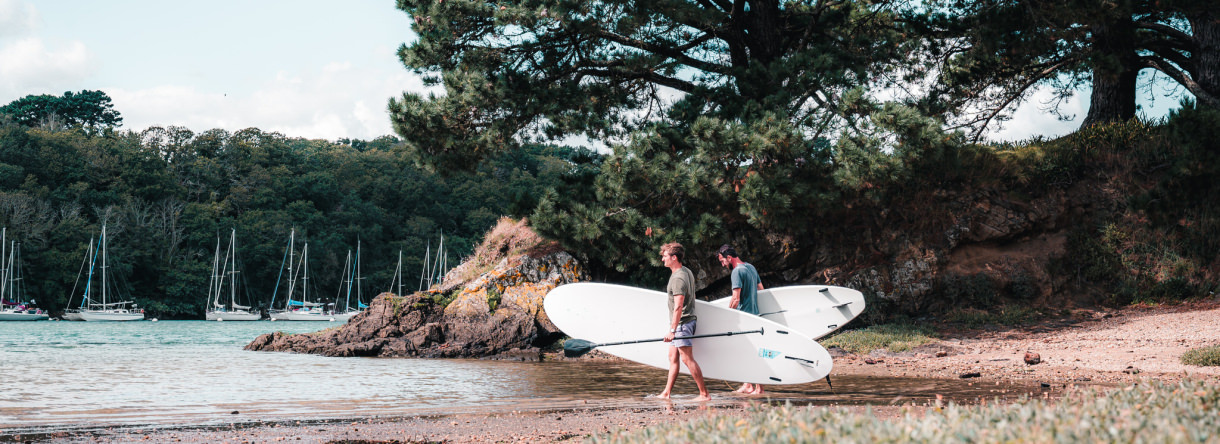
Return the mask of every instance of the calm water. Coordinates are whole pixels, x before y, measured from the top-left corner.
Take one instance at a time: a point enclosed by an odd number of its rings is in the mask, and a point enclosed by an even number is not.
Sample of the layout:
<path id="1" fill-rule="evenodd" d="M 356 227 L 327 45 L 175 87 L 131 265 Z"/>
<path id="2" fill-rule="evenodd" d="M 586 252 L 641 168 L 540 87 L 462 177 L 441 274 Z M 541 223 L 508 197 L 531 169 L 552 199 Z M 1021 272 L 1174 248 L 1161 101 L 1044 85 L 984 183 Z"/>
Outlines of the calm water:
<path id="1" fill-rule="evenodd" d="M 470 360 L 334 358 L 310 355 L 246 351 L 241 348 L 260 334 L 276 331 L 299 333 L 335 327 L 334 323 L 294 322 L 227 322 L 177 321 L 114 323 L 46 321 L 38 322 L 0 322 L 0 433 L 142 424 L 200 424 L 295 419 L 313 419 L 465 412 L 469 411 L 607 406 L 657 405 L 645 395 L 660 391 L 666 374 L 660 370 L 621 361 L 542 362 L 538 363 Z M 883 404 L 928 400 L 939 394 L 961 401 L 1013 396 L 1025 389 L 935 380 L 835 377 L 833 391 L 823 381 L 804 385 L 768 387 L 774 396 L 799 402 L 851 404 Z M 715 399 L 731 400 L 729 384 L 723 381 L 708 381 Z M 696 393 L 689 377 L 682 377 L 675 391 L 677 402 Z"/>

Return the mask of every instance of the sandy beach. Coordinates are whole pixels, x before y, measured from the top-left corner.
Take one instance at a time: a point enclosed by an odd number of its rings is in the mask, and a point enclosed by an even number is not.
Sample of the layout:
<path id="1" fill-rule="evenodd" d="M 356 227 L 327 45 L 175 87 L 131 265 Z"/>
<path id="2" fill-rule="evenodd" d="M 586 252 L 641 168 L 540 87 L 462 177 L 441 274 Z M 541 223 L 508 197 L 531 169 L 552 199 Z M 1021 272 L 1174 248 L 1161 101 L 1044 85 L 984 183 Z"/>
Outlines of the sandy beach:
<path id="1" fill-rule="evenodd" d="M 1187 350 L 1220 344 L 1220 304 L 1209 303 L 1167 307 L 1130 308 L 1119 310 L 1076 310 L 1069 316 L 1024 327 L 939 331 L 940 340 L 905 353 L 878 351 L 865 355 L 837 356 L 833 376 L 851 375 L 889 377 L 969 379 L 971 383 L 1023 383 L 1062 388 L 1076 384 L 1121 386 L 1152 379 L 1175 380 L 1187 377 L 1220 381 L 1220 367 L 1186 366 L 1178 358 Z M 297 422 L 250 424 L 227 428 L 124 428 L 88 432 L 4 438 L 58 442 L 211 442 L 249 443 L 274 442 L 335 443 L 510 442 L 587 442 L 589 436 L 618 429 L 633 429 L 688 420 L 702 414 L 744 414 L 750 406 L 766 402 L 766 397 L 740 398 L 721 391 L 708 403 L 693 403 L 679 396 L 672 402 L 659 401 L 642 407 L 597 407 L 541 411 L 517 411 L 303 423 Z M 871 406 L 874 415 L 898 417 L 911 410 L 906 405 Z M 1038 354 L 1039 363 L 1026 363 L 1026 353 Z M 864 412 L 866 407 L 849 407 Z"/>

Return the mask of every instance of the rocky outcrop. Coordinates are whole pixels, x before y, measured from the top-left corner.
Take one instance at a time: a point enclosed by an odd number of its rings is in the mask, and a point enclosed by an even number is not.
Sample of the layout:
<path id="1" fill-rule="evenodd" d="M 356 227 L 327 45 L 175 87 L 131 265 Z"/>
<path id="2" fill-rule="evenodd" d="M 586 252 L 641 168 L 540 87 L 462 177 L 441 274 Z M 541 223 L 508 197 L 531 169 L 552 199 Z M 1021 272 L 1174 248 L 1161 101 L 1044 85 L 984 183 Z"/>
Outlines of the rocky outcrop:
<path id="1" fill-rule="evenodd" d="M 342 326 L 314 333 L 288 335 L 280 333 L 262 335 L 246 346 L 246 350 L 267 351 L 283 351 L 340 356 L 408 357 L 486 357 L 516 360 L 536 360 L 540 355 L 539 347 L 547 345 L 562 337 L 562 333 L 550 322 L 542 308 L 545 294 L 559 285 L 588 279 L 586 270 L 574 257 L 550 244 L 532 245 L 519 252 L 513 250 L 523 247 L 512 243 L 520 238 L 489 239 L 494 245 L 481 247 L 470 261 L 446 275 L 446 284 L 434 290 L 407 295 L 383 293 L 375 298 L 367 309 Z M 487 272 L 474 274 L 482 268 L 468 264 L 486 263 L 497 259 Z M 474 275 L 475 279 L 465 282 L 462 275 Z M 520 224 L 515 230 L 529 230 Z"/>

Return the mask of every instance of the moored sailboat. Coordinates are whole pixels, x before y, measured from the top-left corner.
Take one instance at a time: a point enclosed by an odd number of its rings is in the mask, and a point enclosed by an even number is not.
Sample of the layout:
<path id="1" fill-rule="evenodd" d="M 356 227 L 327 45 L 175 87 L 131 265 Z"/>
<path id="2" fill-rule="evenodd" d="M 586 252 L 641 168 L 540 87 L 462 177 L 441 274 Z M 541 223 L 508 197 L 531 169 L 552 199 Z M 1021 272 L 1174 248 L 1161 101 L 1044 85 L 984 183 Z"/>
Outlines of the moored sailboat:
<path id="1" fill-rule="evenodd" d="M 237 298 L 237 271 L 235 229 L 231 233 L 230 241 L 222 260 L 220 249 L 220 241 L 218 237 L 210 283 L 205 318 L 210 321 L 252 321 L 261 319 L 261 313 L 256 310 L 252 311 L 252 306 L 238 305 Z M 223 302 L 227 285 L 228 302 Z"/>
<path id="2" fill-rule="evenodd" d="M 345 264 L 344 278 L 340 290 L 346 289 L 345 300 L 345 307 L 343 311 L 335 313 L 335 320 L 345 322 L 368 307 L 362 301 L 361 279 L 363 280 L 360 273 L 360 242 L 358 241 L 355 259 L 353 260 L 350 249 Z M 350 304 L 351 300 L 353 287 L 355 288 L 357 305 L 354 307 Z"/>
<path id="3" fill-rule="evenodd" d="M 327 309 L 327 304 L 310 301 L 308 291 L 308 242 L 302 249 L 300 262 L 296 263 L 295 250 L 295 228 L 290 234 L 290 240 L 281 269 L 280 276 L 277 280 L 276 289 L 272 299 L 273 305 L 279 290 L 285 269 L 288 273 L 286 284 L 286 302 L 283 309 L 271 309 L 269 313 L 272 321 L 337 321 L 333 312 Z M 299 277 L 300 298 L 296 297 Z"/>
<path id="4" fill-rule="evenodd" d="M 97 244 L 97 249 L 93 248 L 94 242 L 90 240 L 90 246 L 87 256 L 89 260 L 89 272 L 79 308 L 67 310 L 64 316 L 65 320 L 96 321 L 132 321 L 145 319 L 144 312 L 131 301 L 125 301 L 109 302 L 108 262 L 106 226 L 103 225 Z M 97 273 L 100 277 L 100 302 L 93 299 L 94 292 L 93 279 L 99 254 L 101 258 L 101 270 Z"/>
<path id="5" fill-rule="evenodd" d="M 41 309 L 33 307 L 33 300 L 25 300 L 24 283 L 20 265 L 19 244 L 14 241 L 10 244 L 7 240 L 7 227 L 0 231 L 0 321 L 30 321 L 45 320 L 49 318 L 48 314 Z"/>

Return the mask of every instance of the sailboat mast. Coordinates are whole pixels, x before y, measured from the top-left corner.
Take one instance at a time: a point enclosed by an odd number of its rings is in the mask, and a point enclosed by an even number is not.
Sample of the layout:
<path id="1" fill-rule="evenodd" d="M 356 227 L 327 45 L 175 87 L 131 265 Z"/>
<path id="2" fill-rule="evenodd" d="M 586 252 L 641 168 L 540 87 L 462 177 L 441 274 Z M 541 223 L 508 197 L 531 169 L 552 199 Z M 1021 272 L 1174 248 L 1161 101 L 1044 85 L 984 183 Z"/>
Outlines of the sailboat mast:
<path id="1" fill-rule="evenodd" d="M 429 265 L 430 255 L 430 242 L 429 240 L 424 257 L 425 259 L 421 273 L 420 286 L 419 291 L 425 290 L 424 284 L 425 280 L 428 280 L 430 289 Z"/>
<path id="2" fill-rule="evenodd" d="M 308 290 L 308 244 L 307 242 L 303 248 L 303 274 L 302 285 L 303 289 L 302 296 L 302 301 L 304 305 L 308 300 L 307 294 Z"/>
<path id="3" fill-rule="evenodd" d="M 102 264 L 102 268 L 101 272 L 102 276 L 102 306 L 105 310 L 107 302 L 107 269 L 108 259 L 107 246 L 108 240 L 106 237 L 106 226 L 103 224 L 101 240 Z"/>
<path id="4" fill-rule="evenodd" d="M 231 287 L 230 285 L 231 300 L 230 309 L 236 310 L 236 275 L 238 271 L 236 268 L 236 256 L 235 233 L 235 227 L 231 232 L 231 238 L 229 246 L 230 256 L 230 266 L 229 271 Z"/>
<path id="5" fill-rule="evenodd" d="M 360 266 L 360 251 L 361 243 L 359 239 L 358 240 L 355 262 L 356 285 L 358 308 L 359 310 L 359 306 L 362 302 L 362 298 L 361 281 L 362 280 Z"/>
<path id="6" fill-rule="evenodd" d="M 84 308 L 91 303 L 91 296 L 92 278 L 96 262 L 96 253 L 94 249 L 94 240 L 91 236 L 88 252 L 87 250 L 87 256 L 89 260 L 89 272 L 85 289 L 80 308 Z"/>
<path id="7" fill-rule="evenodd" d="M 219 296 L 220 292 L 219 283 L 219 261 L 220 255 L 219 253 L 220 239 L 218 234 L 214 255 L 214 260 L 213 269 L 210 277 L 206 311 L 209 312 L 213 310 L 219 302 Z"/>
<path id="8" fill-rule="evenodd" d="M 288 299 L 285 308 L 287 310 L 291 310 L 292 306 L 291 302 L 295 291 L 296 275 L 293 268 L 293 264 L 295 263 L 295 227 L 290 233 L 289 255 L 288 268 L 289 275 L 288 284 Z"/>
<path id="9" fill-rule="evenodd" d="M 351 251 L 349 249 L 345 262 L 344 276 L 346 277 L 345 306 L 345 310 L 350 309 L 350 295 L 352 286 L 352 282 L 354 266 L 352 259 Z"/>
<path id="10" fill-rule="evenodd" d="M 9 268 L 6 264 L 5 258 L 7 257 L 7 240 L 6 236 L 7 232 L 7 226 L 0 230 L 0 304 L 4 299 L 8 281 Z"/>

